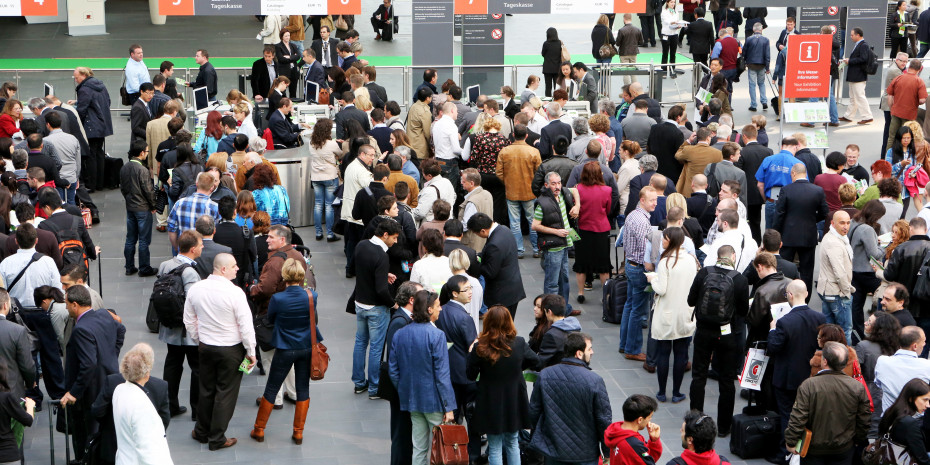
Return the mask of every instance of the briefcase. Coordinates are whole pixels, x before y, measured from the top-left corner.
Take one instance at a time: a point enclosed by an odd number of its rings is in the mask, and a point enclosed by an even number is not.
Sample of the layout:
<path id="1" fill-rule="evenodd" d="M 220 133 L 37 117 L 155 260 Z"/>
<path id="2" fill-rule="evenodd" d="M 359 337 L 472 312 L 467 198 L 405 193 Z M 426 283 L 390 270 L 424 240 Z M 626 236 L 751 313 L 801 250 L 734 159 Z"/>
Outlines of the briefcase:
<path id="1" fill-rule="evenodd" d="M 467 448 L 469 440 L 466 427 L 461 425 L 453 424 L 441 424 L 433 427 L 433 435 L 430 456 L 430 465 L 468 465 L 469 463 Z"/>

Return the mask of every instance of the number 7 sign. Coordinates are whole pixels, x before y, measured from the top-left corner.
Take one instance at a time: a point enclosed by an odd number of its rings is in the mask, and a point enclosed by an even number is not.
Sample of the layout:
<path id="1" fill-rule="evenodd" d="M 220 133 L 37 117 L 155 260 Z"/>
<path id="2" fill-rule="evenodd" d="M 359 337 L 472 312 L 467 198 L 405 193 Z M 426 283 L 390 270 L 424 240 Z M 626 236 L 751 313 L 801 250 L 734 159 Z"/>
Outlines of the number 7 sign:
<path id="1" fill-rule="evenodd" d="M 455 0 L 454 5 L 454 14 L 477 14 L 484 15 L 488 14 L 488 0 Z"/>
<path id="2" fill-rule="evenodd" d="M 57 0 L 22 0 L 21 6 L 22 16 L 58 16 L 58 7 Z"/>
<path id="3" fill-rule="evenodd" d="M 328 0 L 328 14 L 333 15 L 361 15 L 361 0 Z"/>

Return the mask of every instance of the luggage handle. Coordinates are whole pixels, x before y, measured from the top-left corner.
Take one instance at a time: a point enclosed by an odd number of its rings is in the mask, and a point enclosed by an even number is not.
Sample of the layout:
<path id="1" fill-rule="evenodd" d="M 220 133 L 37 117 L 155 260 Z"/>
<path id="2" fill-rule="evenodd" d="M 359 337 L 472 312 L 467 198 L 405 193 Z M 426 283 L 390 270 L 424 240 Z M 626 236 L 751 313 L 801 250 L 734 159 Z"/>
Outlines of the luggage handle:
<path id="1" fill-rule="evenodd" d="M 68 411 L 67 407 L 61 405 L 60 399 L 50 399 L 48 411 L 49 419 L 50 449 L 50 464 L 55 465 L 55 458 L 54 435 L 56 422 L 53 416 L 53 410 L 64 412 L 64 419 L 66 458 L 66 465 L 71 463 L 71 457 L 70 444 L 68 441 L 69 430 Z M 57 407 L 54 409 L 51 407 Z"/>

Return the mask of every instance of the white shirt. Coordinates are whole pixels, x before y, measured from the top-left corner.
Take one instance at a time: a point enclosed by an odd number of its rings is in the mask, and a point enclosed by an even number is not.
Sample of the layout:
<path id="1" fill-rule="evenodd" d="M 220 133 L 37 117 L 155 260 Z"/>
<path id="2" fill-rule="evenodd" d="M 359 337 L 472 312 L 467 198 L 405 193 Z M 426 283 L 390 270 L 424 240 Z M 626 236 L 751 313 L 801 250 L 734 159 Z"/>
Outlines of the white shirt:
<path id="1" fill-rule="evenodd" d="M 243 343 L 249 356 L 255 356 L 255 337 L 251 311 L 243 291 L 226 278 L 216 275 L 210 275 L 205 279 L 192 285 L 187 294 L 184 310 L 183 321 L 190 337 L 195 341 L 210 345 L 227 347 Z"/>
<path id="2" fill-rule="evenodd" d="M 480 311 L 484 300 L 483 297 L 483 287 L 478 279 L 463 272 L 462 275 L 467 277 L 469 284 L 472 288 L 472 296 L 471 301 L 467 304 L 463 304 L 466 310 L 472 318 L 475 324 L 476 330 L 479 334 L 481 330 L 480 323 Z"/>
<path id="3" fill-rule="evenodd" d="M 459 142 L 459 136 L 457 127 L 454 120 L 448 115 L 444 115 L 432 126 L 432 135 L 436 158 L 446 160 L 455 159 L 463 152 Z"/>
<path id="4" fill-rule="evenodd" d="M 906 383 L 915 378 L 921 379 L 926 382 L 930 382 L 930 360 L 919 358 L 917 353 L 906 349 L 900 349 L 892 356 L 879 356 L 876 362 L 874 376 L 875 382 L 882 390 L 882 411 L 886 411 L 895 401 Z"/>
<path id="5" fill-rule="evenodd" d="M 34 289 L 43 285 L 48 285 L 61 290 L 60 274 L 53 259 L 43 255 L 40 259 L 30 265 L 28 269 L 12 289 L 7 289 L 12 297 L 16 297 L 24 307 L 35 307 L 33 293 Z M 0 264 L 0 277 L 2 277 L 4 287 L 8 287 L 31 259 L 36 252 L 35 248 L 29 249 L 18 249 L 16 253 L 4 259 Z"/>
<path id="6" fill-rule="evenodd" d="M 414 263 L 411 272 L 410 281 L 419 283 L 427 290 L 433 291 L 438 293 L 446 282 L 452 275 L 449 263 L 449 258 L 445 256 L 436 256 L 431 254 L 427 254 Z"/>
<path id="7" fill-rule="evenodd" d="M 923 218 L 929 225 L 930 223 L 930 204 L 927 204 L 918 212 L 917 217 Z"/>
<path id="8" fill-rule="evenodd" d="M 115 459 L 115 465 L 173 465 L 164 427 L 162 420 L 152 402 L 140 386 L 126 382 L 115 387 L 112 399 L 113 418 L 118 448 Z"/>
<path id="9" fill-rule="evenodd" d="M 756 243 L 751 236 L 744 233 L 739 229 L 719 233 L 716 237 L 714 241 L 710 246 L 704 261 L 704 266 L 712 266 L 716 264 L 717 260 L 717 250 L 724 245 L 728 245 L 732 246 L 736 253 L 736 271 L 743 272 L 752 262 L 758 247 Z"/>
<path id="10" fill-rule="evenodd" d="M 441 176 L 436 176 L 425 183 L 419 194 L 417 207 L 412 212 L 414 219 L 418 221 L 433 221 L 432 205 L 437 199 L 437 188 L 438 190 L 438 197 L 454 205 L 457 195 L 453 186 L 449 180 Z M 343 209 L 346 209 L 344 201 Z"/>
<path id="11" fill-rule="evenodd" d="M 142 83 L 151 82 L 148 70 L 143 60 L 138 61 L 137 61 L 129 57 L 125 69 L 126 82 L 125 83 L 126 91 L 131 94 L 140 92 L 139 88 Z"/>
<path id="12" fill-rule="evenodd" d="M 539 110 L 534 115 L 533 119 L 529 121 L 528 125 L 528 129 L 538 134 L 540 134 L 543 127 L 547 125 L 549 121 L 544 117 Z"/>

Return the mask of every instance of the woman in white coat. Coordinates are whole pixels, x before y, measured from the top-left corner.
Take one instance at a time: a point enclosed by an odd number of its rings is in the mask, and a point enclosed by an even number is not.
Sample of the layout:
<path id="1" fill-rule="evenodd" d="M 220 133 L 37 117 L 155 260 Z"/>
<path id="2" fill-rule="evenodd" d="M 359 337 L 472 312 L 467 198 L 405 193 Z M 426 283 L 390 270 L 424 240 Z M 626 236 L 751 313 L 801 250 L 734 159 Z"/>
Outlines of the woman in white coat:
<path id="1" fill-rule="evenodd" d="M 154 353 L 148 344 L 137 344 L 125 355 L 120 366 L 120 372 L 127 381 L 115 388 L 112 399 L 114 425 L 116 432 L 118 449 L 115 460 L 115 465 L 173 465 L 162 420 L 142 386 L 148 382 L 154 361 Z"/>
<path id="2" fill-rule="evenodd" d="M 667 401 L 666 388 L 670 356 L 674 351 L 673 384 L 672 403 L 682 402 L 686 397 L 680 390 L 688 357 L 688 350 L 692 336 L 695 331 L 695 324 L 691 317 L 693 309 L 687 305 L 688 287 L 680 284 L 693 282 L 699 267 L 697 260 L 684 249 L 683 245 L 685 237 L 683 229 L 676 227 L 669 227 L 663 231 L 662 245 L 663 249 L 655 274 L 646 276 L 657 296 L 652 319 L 651 335 L 657 342 L 658 354 L 656 370 L 659 388 L 656 398 L 661 402 Z"/>

